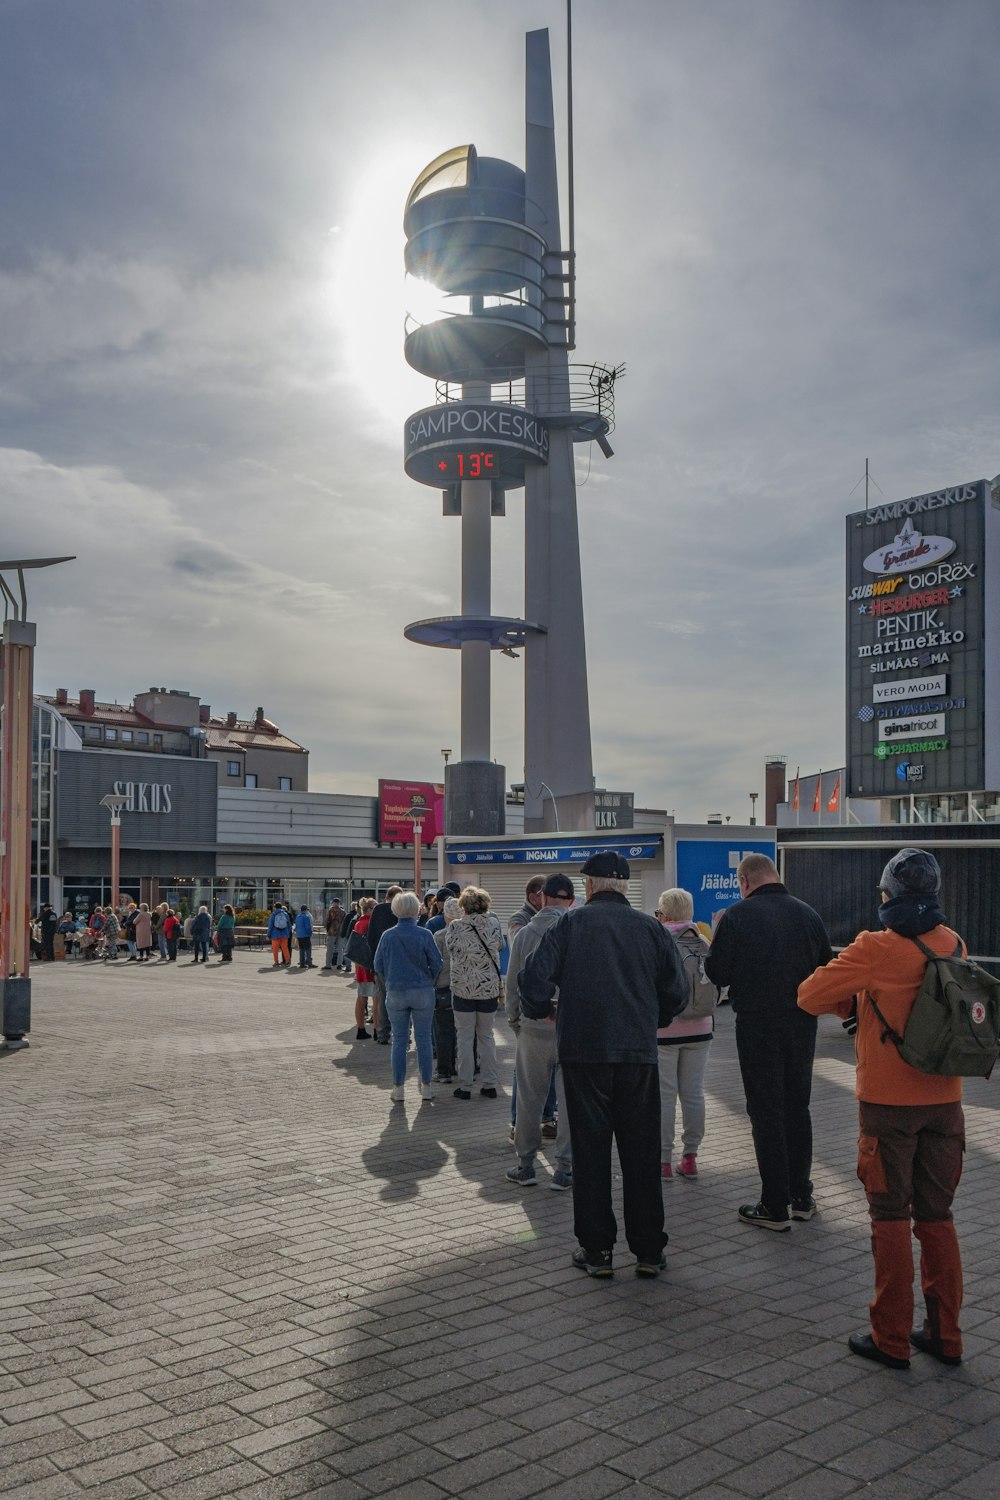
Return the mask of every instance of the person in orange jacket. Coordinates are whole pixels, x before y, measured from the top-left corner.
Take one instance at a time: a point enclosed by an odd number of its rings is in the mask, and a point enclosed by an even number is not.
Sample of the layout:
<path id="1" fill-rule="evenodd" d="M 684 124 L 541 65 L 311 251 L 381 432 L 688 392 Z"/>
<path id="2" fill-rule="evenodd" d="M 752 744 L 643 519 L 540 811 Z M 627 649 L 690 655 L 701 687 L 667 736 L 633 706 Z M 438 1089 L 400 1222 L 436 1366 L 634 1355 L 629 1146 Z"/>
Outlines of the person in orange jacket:
<path id="1" fill-rule="evenodd" d="M 910 1345 L 947 1365 L 961 1364 L 962 1342 L 958 1319 L 962 1301 L 962 1264 L 950 1206 L 961 1175 L 965 1138 L 961 1078 L 923 1073 L 906 1064 L 874 1011 L 873 998 L 889 1027 L 902 1035 L 928 962 L 913 937 L 941 955 L 952 955 L 961 939 L 947 926 L 938 902 L 941 880 L 937 859 L 926 851 L 906 847 L 889 860 L 880 878 L 882 932 L 862 932 L 841 954 L 801 983 L 797 1004 L 811 1015 L 833 1013 L 846 1018 L 857 995 L 857 1095 L 859 1102 L 859 1176 L 869 1201 L 876 1290 L 870 1306 L 871 1333 L 850 1335 L 851 1352 L 894 1369 L 908 1369 Z M 911 1222 L 920 1247 L 920 1270 L 926 1313 L 922 1328 L 912 1329 L 914 1302 Z"/>

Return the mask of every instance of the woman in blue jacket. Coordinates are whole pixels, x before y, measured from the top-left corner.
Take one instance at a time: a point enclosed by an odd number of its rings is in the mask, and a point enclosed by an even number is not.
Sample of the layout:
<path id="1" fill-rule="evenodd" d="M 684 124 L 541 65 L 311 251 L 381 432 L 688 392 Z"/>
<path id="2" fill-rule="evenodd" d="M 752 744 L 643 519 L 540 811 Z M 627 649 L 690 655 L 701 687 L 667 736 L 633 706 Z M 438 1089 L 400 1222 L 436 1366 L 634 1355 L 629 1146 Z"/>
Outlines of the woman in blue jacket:
<path id="1" fill-rule="evenodd" d="M 421 1098 L 427 1100 L 434 1098 L 431 1083 L 433 1060 L 431 1033 L 435 1002 L 434 982 L 442 965 L 442 958 L 432 935 L 417 925 L 421 902 L 414 892 L 401 892 L 392 899 L 391 910 L 397 921 L 396 926 L 382 933 L 374 957 L 374 970 L 385 985 L 386 1007 L 392 1026 L 391 1060 L 393 1077 L 392 1102 L 403 1101 L 411 1019 L 416 1046 Z"/>

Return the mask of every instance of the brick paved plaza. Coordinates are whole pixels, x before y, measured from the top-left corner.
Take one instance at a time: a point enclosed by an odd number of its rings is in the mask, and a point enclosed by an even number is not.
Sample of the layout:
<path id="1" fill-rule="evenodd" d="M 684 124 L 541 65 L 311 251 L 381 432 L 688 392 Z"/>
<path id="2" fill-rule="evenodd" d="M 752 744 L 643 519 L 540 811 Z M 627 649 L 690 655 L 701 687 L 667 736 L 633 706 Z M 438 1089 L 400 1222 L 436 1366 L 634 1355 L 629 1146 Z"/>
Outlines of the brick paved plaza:
<path id="1" fill-rule="evenodd" d="M 274 974 L 259 956 L 240 952 L 228 967 L 57 964 L 34 969 L 32 1048 L 0 1059 L 4 1170 L 0 1199 L 0 1492 L 46 1500 L 88 1492 L 112 1500 L 151 1493 L 171 1499 L 405 1496 L 410 1500 L 699 1496 L 1000 1496 L 1000 1308 L 995 1223 L 1000 1174 L 996 1083 L 968 1087 L 969 1156 L 956 1208 L 967 1273 L 966 1364 L 950 1371 L 919 1355 L 905 1375 L 867 1365 L 847 1353 L 846 1335 L 865 1326 L 870 1269 L 864 1200 L 854 1174 L 853 1048 L 837 1023 L 822 1022 L 814 1094 L 818 1218 L 782 1236 L 741 1226 L 734 1211 L 757 1191 L 728 1010 L 722 1013 L 708 1073 L 709 1123 L 698 1183 L 667 1183 L 668 1273 L 657 1282 L 637 1281 L 623 1248 L 613 1283 L 594 1282 L 573 1269 L 570 1195 L 507 1184 L 509 1100 L 452 1099 L 390 1107 L 387 1049 L 355 1040 L 348 981 L 313 971 Z M 504 1028 L 502 1058 L 508 1072 L 513 1052 Z"/>

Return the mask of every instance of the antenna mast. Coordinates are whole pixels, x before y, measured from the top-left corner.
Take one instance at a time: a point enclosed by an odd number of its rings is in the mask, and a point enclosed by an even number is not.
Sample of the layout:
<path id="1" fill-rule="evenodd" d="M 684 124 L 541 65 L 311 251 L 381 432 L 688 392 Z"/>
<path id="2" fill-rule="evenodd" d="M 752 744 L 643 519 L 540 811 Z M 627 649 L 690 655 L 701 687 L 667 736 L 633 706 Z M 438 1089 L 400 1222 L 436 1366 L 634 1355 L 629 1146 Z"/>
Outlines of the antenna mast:
<path id="1" fill-rule="evenodd" d="M 567 348 L 574 351 L 576 345 L 576 285 L 575 262 L 575 196 L 574 173 L 573 106 L 572 44 L 572 0 L 566 0 L 567 74 L 567 164 L 568 264 Z"/>

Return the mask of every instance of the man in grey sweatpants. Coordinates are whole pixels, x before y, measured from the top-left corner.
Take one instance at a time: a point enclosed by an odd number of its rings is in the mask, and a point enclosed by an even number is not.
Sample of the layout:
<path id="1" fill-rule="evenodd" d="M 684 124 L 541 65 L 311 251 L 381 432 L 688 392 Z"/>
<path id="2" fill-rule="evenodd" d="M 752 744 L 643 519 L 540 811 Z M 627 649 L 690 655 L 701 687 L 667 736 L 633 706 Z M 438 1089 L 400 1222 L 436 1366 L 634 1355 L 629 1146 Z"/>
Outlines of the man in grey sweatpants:
<path id="1" fill-rule="evenodd" d="M 517 1108 L 514 1140 L 519 1162 L 505 1174 L 512 1183 L 525 1187 L 536 1185 L 535 1158 L 542 1141 L 541 1118 L 555 1068 L 557 1091 L 561 1082 L 558 1072 L 556 1030 L 553 1020 L 534 1020 L 522 1014 L 518 975 L 547 932 L 576 901 L 572 882 L 567 875 L 555 874 L 547 877 L 542 887 L 542 907 L 527 924 L 517 929 L 512 940 L 506 987 L 506 1013 L 516 1037 L 515 1069 L 517 1090 Z M 572 1188 L 572 1156 L 566 1112 L 561 1112 L 553 1154 L 556 1168 L 549 1187 L 563 1191 Z"/>

